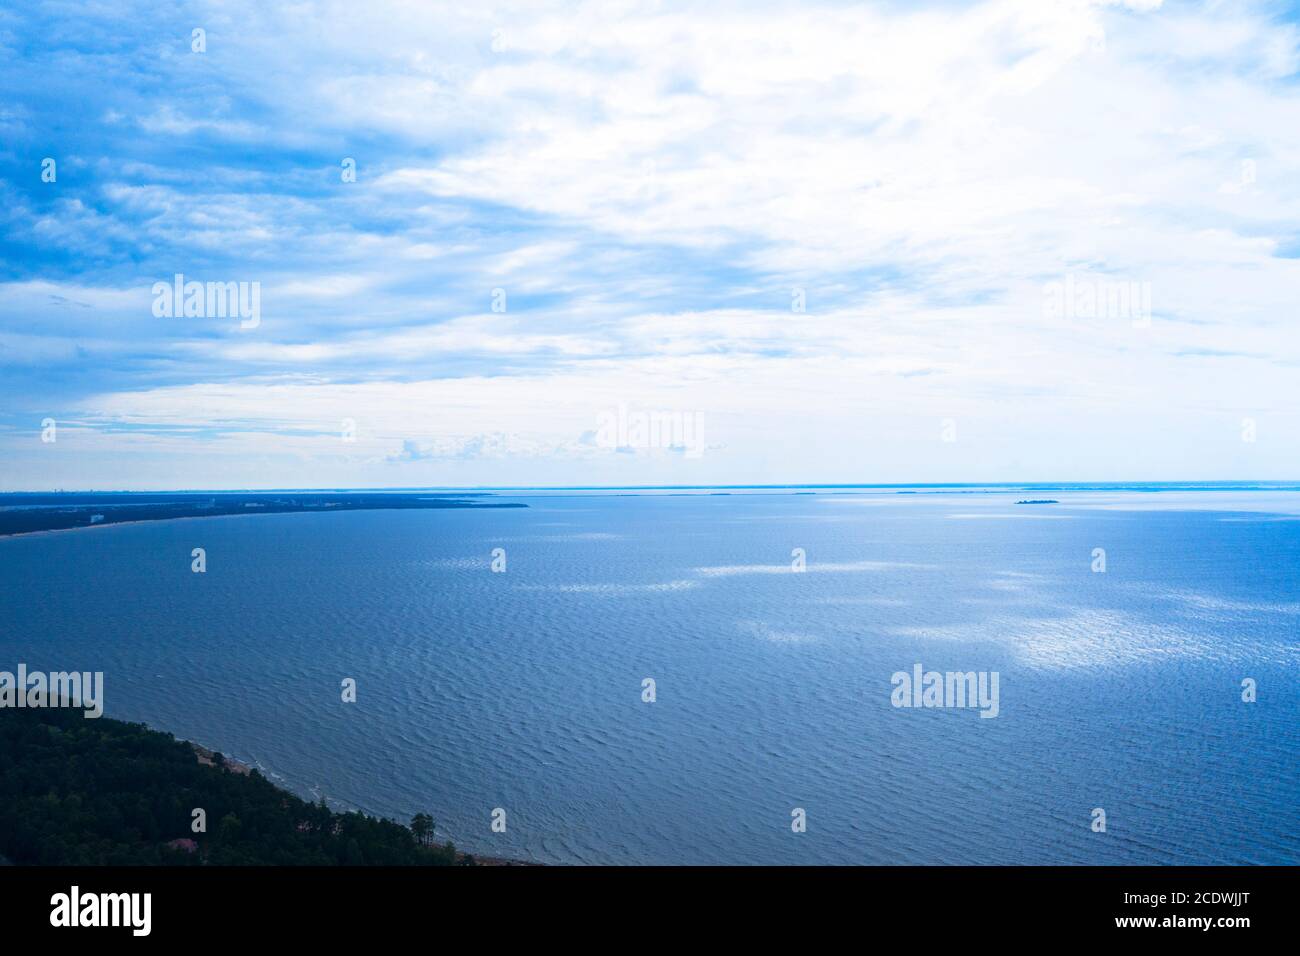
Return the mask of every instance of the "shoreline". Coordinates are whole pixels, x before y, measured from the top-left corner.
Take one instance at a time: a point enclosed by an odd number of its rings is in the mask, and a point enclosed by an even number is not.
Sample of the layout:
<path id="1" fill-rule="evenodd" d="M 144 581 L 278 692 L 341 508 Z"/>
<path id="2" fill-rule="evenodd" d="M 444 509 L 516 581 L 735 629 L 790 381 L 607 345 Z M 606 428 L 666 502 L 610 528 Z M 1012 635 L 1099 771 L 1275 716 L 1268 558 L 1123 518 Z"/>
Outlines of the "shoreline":
<path id="1" fill-rule="evenodd" d="M 66 504 L 42 501 L 32 506 L 6 506 L 6 495 L 0 495 L 0 538 L 85 530 L 108 526 L 203 518 L 238 517 L 272 514 L 332 513 L 353 511 L 513 509 L 529 507 L 522 502 L 474 500 L 489 497 L 481 495 L 443 495 L 423 493 L 363 493 L 279 495 L 254 493 L 218 493 L 160 496 L 160 501 L 126 505 L 119 497 L 97 502 L 87 495 L 70 495 Z"/>
<path id="2" fill-rule="evenodd" d="M 193 750 L 199 763 L 205 766 L 218 767 L 215 759 L 216 753 L 221 753 L 222 761 L 219 769 L 249 777 L 255 770 L 269 783 L 278 790 L 288 793 L 292 791 L 269 778 L 258 768 L 207 747 L 192 740 L 183 740 Z M 549 865 L 543 862 L 504 857 L 483 855 L 467 852 L 458 848 L 454 851 L 457 865 L 491 867 L 506 866 L 539 867 Z M 392 821 L 404 826 L 400 821 Z M 146 724 L 153 730 L 158 729 Z"/>

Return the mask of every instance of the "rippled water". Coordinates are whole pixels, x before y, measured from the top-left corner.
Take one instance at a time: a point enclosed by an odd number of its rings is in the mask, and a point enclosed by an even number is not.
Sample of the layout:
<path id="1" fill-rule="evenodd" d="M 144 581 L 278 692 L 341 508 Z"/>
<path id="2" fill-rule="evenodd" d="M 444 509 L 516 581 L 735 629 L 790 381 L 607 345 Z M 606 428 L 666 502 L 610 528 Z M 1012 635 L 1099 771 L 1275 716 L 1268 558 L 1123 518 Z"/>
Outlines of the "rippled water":
<path id="1" fill-rule="evenodd" d="M 162 728 L 253 763 L 294 791 L 405 820 L 421 809 L 435 816 L 439 832 L 474 852 L 571 863 L 1299 863 L 1300 494 L 1056 493 L 1060 505 L 1015 505 L 1016 494 L 517 495 L 529 509 L 257 515 L 123 525 L 0 540 L 0 668 L 103 670 L 108 714 Z M 920 662 L 926 669 L 1000 672 L 1000 714 L 890 706 L 891 675 Z M 207 549 L 207 574 L 190 573 L 191 548 Z M 356 678 L 358 702 L 341 703 L 339 682 Z M 807 833 L 790 831 L 793 807 L 807 809 Z M 507 809 L 507 833 L 490 832 L 494 807 Z M 507 573 L 489 571 L 495 547 L 507 549 Z M 1090 831 L 1092 808 L 1106 809 L 1107 833 Z M 1258 702 L 1241 702 L 1244 677 L 1258 681 Z M 1093 548 L 1106 549 L 1107 573 L 1091 572 Z M 656 680 L 657 702 L 641 702 L 644 677 Z M 805 549 L 807 573 L 791 571 L 793 548 Z"/>

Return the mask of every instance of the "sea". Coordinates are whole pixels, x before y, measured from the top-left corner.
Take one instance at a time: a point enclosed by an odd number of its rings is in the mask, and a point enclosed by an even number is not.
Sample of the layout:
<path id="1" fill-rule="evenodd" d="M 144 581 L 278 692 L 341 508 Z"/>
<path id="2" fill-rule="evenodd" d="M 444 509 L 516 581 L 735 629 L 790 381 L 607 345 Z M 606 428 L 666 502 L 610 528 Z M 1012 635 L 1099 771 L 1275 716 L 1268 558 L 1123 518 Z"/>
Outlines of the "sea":
<path id="1" fill-rule="evenodd" d="M 223 752 L 305 798 L 403 821 L 427 811 L 441 837 L 472 853 L 555 864 L 1300 864 L 1300 490 L 1294 487 L 1053 485 L 495 491 L 495 498 L 528 508 L 267 514 L 132 523 L 0 538 L 0 669 L 103 671 L 105 715 L 143 723 Z M 900 679 L 933 672 L 996 679 L 996 707 L 938 694 L 930 707 Z M 193 572 L 193 548 L 205 549 L 206 571 Z"/>

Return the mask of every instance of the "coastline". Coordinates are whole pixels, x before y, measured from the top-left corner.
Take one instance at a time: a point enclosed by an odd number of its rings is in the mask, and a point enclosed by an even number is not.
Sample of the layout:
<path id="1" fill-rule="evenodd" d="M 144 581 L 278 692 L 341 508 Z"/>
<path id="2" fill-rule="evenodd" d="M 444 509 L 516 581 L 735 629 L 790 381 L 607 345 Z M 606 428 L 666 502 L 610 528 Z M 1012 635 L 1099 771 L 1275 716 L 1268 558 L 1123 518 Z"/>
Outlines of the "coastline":
<path id="1" fill-rule="evenodd" d="M 22 773 L 0 773 L 0 865 L 33 866 L 68 865 L 91 867 L 126 865 L 148 867 L 309 866 L 313 867 L 540 866 L 544 863 L 458 850 L 449 835 L 438 834 L 429 813 L 416 813 L 408 823 L 358 808 L 330 808 L 323 798 L 300 795 L 268 778 L 255 762 L 227 758 L 222 752 L 137 721 L 107 717 L 87 721 L 74 707 L 1 707 L 0 712 L 0 755 L 6 768 L 22 764 Z"/>
<path id="2" fill-rule="evenodd" d="M 220 769 L 249 777 L 257 768 L 191 740 L 185 740 L 196 756 L 198 762 L 204 766 L 217 767 L 216 757 L 219 752 L 222 758 Z M 457 849 L 455 855 L 457 865 L 491 867 L 505 866 L 538 867 L 549 865 L 542 862 L 476 854 Z M 268 780 L 276 789 L 289 793 L 288 789 L 273 781 Z"/>
<path id="3" fill-rule="evenodd" d="M 55 495 L 34 495 L 29 505 L 24 495 L 0 495 L 0 538 L 157 521 L 270 514 L 325 513 L 349 511 L 503 509 L 528 508 L 521 502 L 475 500 L 489 496 L 416 493 L 328 493 L 280 494 L 223 492 L 210 494 L 178 494 L 142 495 L 143 500 L 132 502 L 118 493 L 90 494 L 68 494 L 63 502 Z"/>

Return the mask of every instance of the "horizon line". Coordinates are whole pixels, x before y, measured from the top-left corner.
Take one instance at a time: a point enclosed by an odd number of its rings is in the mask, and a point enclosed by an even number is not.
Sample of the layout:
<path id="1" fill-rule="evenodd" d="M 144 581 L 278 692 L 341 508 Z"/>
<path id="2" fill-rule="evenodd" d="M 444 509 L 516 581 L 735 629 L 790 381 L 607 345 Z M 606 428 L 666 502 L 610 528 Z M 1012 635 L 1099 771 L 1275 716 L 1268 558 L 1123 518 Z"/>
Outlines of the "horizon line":
<path id="1" fill-rule="evenodd" d="M 670 491 L 715 490 L 818 489 L 937 489 L 948 488 L 1045 489 L 1052 488 L 1082 490 L 1143 488 L 1193 488 L 1210 491 L 1215 488 L 1245 490 L 1267 488 L 1271 486 L 1296 486 L 1272 490 L 1300 490 L 1300 479 L 1210 479 L 1204 480 L 1060 481 L 926 482 L 768 483 L 633 485 L 429 485 L 403 486 L 339 486 L 248 488 L 92 488 L 19 489 L 0 491 L 0 496 L 46 494 L 262 494 L 295 493 L 426 492 L 572 491 Z"/>

